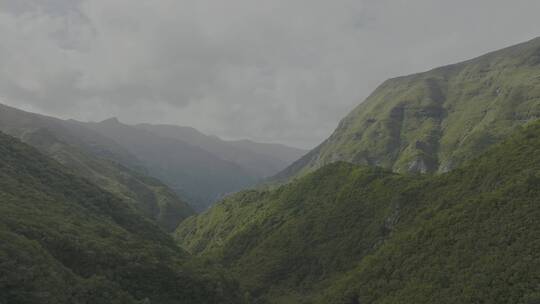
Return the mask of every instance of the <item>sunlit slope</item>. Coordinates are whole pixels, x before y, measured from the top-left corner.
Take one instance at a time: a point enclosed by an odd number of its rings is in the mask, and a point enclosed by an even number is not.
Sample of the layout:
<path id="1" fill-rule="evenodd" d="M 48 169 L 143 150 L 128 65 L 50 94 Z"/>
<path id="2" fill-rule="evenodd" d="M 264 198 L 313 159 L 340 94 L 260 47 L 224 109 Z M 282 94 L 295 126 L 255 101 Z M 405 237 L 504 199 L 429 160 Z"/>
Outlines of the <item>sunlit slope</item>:
<path id="1" fill-rule="evenodd" d="M 528 42 L 485 55 L 472 60 L 413 75 L 391 79 L 383 83 L 363 102 L 341 121 L 334 133 L 318 147 L 279 174 L 276 179 L 284 180 L 304 174 L 334 161 L 345 161 L 361 164 L 381 166 L 399 172 L 445 172 L 486 150 L 490 146 L 502 140 L 518 126 L 540 117 L 540 37 Z"/>

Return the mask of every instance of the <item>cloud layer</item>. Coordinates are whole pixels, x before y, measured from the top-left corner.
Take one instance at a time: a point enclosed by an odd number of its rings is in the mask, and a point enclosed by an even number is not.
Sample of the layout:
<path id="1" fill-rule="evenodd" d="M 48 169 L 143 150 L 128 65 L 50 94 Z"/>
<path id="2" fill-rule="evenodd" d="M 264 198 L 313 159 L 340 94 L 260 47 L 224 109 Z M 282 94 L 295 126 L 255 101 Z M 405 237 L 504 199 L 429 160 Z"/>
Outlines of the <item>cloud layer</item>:
<path id="1" fill-rule="evenodd" d="M 43 113 L 85 120 L 100 120 L 114 115 L 127 122 L 170 123 L 193 126 L 203 131 L 228 138 L 249 138 L 262 141 L 280 142 L 311 148 L 329 135 L 340 119 L 386 78 L 420 71 L 472 57 L 540 35 L 540 2 L 536 0 L 458 0 L 454 1 L 432 0 L 271 0 L 153 0 L 0 0 L 0 102 Z"/>

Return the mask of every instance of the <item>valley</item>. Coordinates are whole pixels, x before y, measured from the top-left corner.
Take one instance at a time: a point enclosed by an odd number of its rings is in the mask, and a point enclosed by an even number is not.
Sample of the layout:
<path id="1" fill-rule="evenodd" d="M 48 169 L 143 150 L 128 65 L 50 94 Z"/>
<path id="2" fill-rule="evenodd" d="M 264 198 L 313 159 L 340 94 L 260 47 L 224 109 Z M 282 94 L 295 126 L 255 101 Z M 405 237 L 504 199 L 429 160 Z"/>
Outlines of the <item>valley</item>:
<path id="1" fill-rule="evenodd" d="M 179 303 L 282 304 L 499 303 L 540 304 L 540 87 L 540 37 L 469 60 L 386 81 L 342 119 L 333 133 L 317 147 L 309 151 L 285 145 L 244 140 L 225 140 L 190 127 L 170 124 L 128 123 L 112 118 L 97 122 L 56 118 L 0 104 L 0 304 L 80 303 L 165 304 Z"/>

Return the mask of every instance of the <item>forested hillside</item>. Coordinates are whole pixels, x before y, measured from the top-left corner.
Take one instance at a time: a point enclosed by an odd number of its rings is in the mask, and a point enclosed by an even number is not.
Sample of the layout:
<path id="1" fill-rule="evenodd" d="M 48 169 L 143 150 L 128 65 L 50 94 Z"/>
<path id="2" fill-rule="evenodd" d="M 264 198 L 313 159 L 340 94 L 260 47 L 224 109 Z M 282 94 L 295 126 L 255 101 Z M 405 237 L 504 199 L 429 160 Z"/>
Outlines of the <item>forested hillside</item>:
<path id="1" fill-rule="evenodd" d="M 540 216 L 540 123 L 536 122 L 516 132 L 501 144 L 495 146 L 481 156 L 466 162 L 462 167 L 441 175 L 418 175 L 393 173 L 383 169 L 338 162 L 324 167 L 313 173 L 272 191 L 247 191 L 229 197 L 207 212 L 184 221 L 176 232 L 177 240 L 190 251 L 221 263 L 238 278 L 256 303 L 495 303 L 535 303 L 540 300 L 540 224 L 537 220 Z"/>
<path id="2" fill-rule="evenodd" d="M 236 284 L 208 266 L 203 267 L 175 244 L 171 238 L 127 203 L 81 178 L 72 174 L 57 162 L 46 157 L 33 148 L 13 138 L 0 133 L 0 303 L 173 303 L 243 303 Z"/>

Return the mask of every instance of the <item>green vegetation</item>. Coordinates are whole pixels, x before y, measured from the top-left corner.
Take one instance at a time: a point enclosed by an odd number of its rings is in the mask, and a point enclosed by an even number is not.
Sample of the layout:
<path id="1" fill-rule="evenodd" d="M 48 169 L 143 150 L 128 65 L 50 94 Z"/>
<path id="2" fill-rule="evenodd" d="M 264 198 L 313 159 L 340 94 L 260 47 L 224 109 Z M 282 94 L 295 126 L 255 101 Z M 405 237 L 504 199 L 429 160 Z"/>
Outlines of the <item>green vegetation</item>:
<path id="1" fill-rule="evenodd" d="M 482 153 L 489 147 L 507 137 L 516 127 L 540 118 L 540 37 L 531 41 L 482 56 L 466 62 L 439 68 L 423 73 L 388 80 L 379 87 L 362 103 L 341 121 L 334 133 L 323 143 L 307 155 L 276 176 L 276 180 L 287 180 L 292 177 L 301 176 L 334 161 L 345 161 L 360 164 L 380 166 L 399 172 L 446 172 L 458 166 L 465 161 Z"/>
<path id="2" fill-rule="evenodd" d="M 86 178 L 103 189 L 113 193 L 124 200 L 130 203 L 150 218 L 154 220 L 167 231 L 173 231 L 180 221 L 194 214 L 192 208 L 186 203 L 178 198 L 174 192 L 158 180 L 129 169 L 114 161 L 103 158 L 92 157 L 87 153 L 75 147 L 68 145 L 57 140 L 48 130 L 41 129 L 34 132 L 28 132 L 22 137 L 23 141 L 37 148 L 42 152 L 51 157 L 70 169 L 75 174 Z"/>
<path id="3" fill-rule="evenodd" d="M 233 194 L 202 214 L 184 219 L 194 212 L 161 182 L 146 176 L 146 172 L 164 180 L 174 191 L 196 199 L 201 210 L 215 198 L 248 184 L 253 177 L 231 160 L 226 161 L 200 148 L 218 145 L 232 159 L 238 151 L 206 137 L 193 146 L 173 136 L 179 128 L 167 126 L 126 126 L 115 120 L 87 124 L 44 117 L 0 106 L 0 128 L 38 149 L 0 133 L 0 303 L 232 303 L 284 304 L 497 303 L 540 304 L 540 105 L 540 38 L 459 64 L 387 81 L 340 123 L 333 136 L 276 177 L 282 180 L 298 177 L 288 184 Z M 160 228 L 174 231 L 175 240 Z M 242 143 L 243 148 L 255 149 L 252 143 Z"/>
<path id="4" fill-rule="evenodd" d="M 480 157 L 465 162 L 462 167 L 441 175 L 400 174 L 380 169 L 339 162 L 328 165 L 289 184 L 270 191 L 248 191 L 231 196 L 208 211 L 181 223 L 176 234 L 179 242 L 190 251 L 222 264 L 234 274 L 256 303 L 514 303 L 531 304 L 540 301 L 540 157 L 540 121 L 519 129 L 504 142 L 493 147 Z"/>
<path id="5" fill-rule="evenodd" d="M 70 169 L 74 174 L 81 176 L 130 203 L 150 218 L 154 220 L 164 229 L 168 231 L 173 231 L 180 221 L 193 214 L 192 208 L 163 183 L 144 174 L 143 166 L 135 157 L 111 140 L 70 121 L 66 121 L 30 113 L 0 105 L 0 129 L 39 149 L 43 153 L 53 158 Z"/>
<path id="6" fill-rule="evenodd" d="M 235 282 L 226 279 L 220 272 L 191 258 L 188 254 L 176 246 L 173 239 L 128 204 L 84 179 L 74 175 L 57 162 L 48 158 L 29 146 L 0 133 L 0 303 L 174 303 L 243 303 Z"/>

